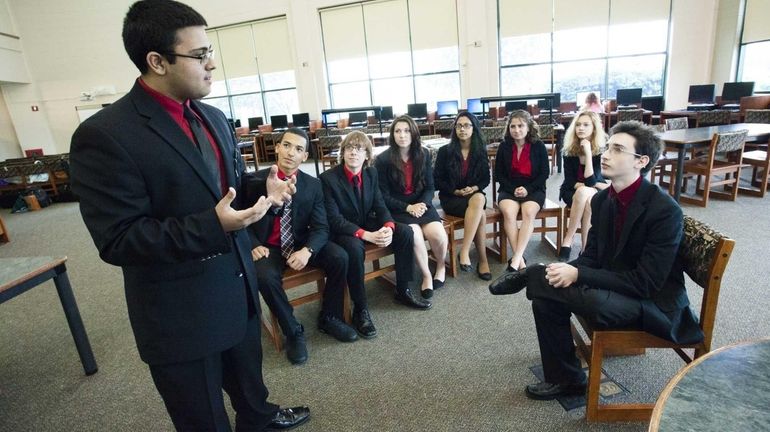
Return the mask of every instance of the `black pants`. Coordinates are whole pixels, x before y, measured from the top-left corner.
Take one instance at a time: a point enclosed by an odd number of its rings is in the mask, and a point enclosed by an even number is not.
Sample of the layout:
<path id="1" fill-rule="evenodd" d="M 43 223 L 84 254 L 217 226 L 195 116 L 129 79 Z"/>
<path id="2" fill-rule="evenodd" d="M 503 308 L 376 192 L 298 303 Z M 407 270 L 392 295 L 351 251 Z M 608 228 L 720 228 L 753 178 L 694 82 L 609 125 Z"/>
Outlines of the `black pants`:
<path id="1" fill-rule="evenodd" d="M 367 307 L 366 295 L 364 285 L 364 277 L 365 241 L 354 236 L 338 235 L 331 240 L 347 252 L 348 260 L 347 283 L 351 298 L 357 309 L 362 309 Z M 391 246 L 394 251 L 394 255 L 398 292 L 404 292 L 408 287 L 408 283 L 413 280 L 414 264 L 414 254 L 413 245 L 414 241 L 412 228 L 406 224 L 396 223 Z M 378 230 L 380 227 L 363 227 L 371 231 Z"/>
<path id="2" fill-rule="evenodd" d="M 555 288 L 549 285 L 545 279 L 544 269 L 534 267 L 528 273 L 527 297 L 532 300 L 532 306 L 538 338 L 545 381 L 551 383 L 572 383 L 584 381 L 585 377 L 576 354 L 570 328 L 570 316 L 574 313 L 583 317 L 597 326 L 606 328 L 634 326 L 641 326 L 642 305 L 639 300 L 607 290 L 597 289 L 582 285 L 575 285 L 565 288 Z"/>
<path id="3" fill-rule="evenodd" d="M 179 431 L 231 431 L 229 420 L 225 410 L 222 389 L 227 391 L 236 414 L 236 431 L 261 431 L 269 422 L 279 407 L 267 402 L 268 391 L 264 384 L 262 374 L 262 357 L 259 314 L 254 313 L 249 320 L 243 340 L 238 344 L 222 352 L 218 352 L 197 360 L 179 363 L 149 366 L 152 377 L 175 427 Z"/>
<path id="4" fill-rule="evenodd" d="M 281 254 L 280 248 L 269 248 L 269 255 L 255 262 L 260 293 L 271 311 L 276 317 L 284 335 L 291 336 L 298 330 L 300 324 L 293 315 L 293 309 L 282 286 L 282 276 L 286 266 L 285 260 Z M 343 308 L 343 298 L 346 280 L 348 258 L 346 252 L 336 244 L 329 242 L 315 254 L 309 260 L 308 265 L 323 269 L 326 274 L 326 284 L 323 297 L 322 308 L 322 313 L 329 314 L 341 319 Z"/>

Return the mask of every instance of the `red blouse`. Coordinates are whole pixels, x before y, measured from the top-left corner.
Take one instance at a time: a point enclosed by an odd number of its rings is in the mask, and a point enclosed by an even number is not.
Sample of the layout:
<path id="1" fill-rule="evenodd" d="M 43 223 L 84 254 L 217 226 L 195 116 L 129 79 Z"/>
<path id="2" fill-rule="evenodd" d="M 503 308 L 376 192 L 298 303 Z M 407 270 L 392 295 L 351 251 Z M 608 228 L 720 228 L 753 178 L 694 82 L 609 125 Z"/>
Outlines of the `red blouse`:
<path id="1" fill-rule="evenodd" d="M 511 173 L 512 177 L 530 177 L 532 174 L 532 166 L 530 158 L 531 143 L 526 142 L 523 147 L 519 156 L 518 153 L 518 149 L 515 143 L 513 144 L 512 151 Z"/>
<path id="2" fill-rule="evenodd" d="M 468 173 L 469 165 L 469 158 L 467 158 L 462 160 L 461 167 L 461 178 L 466 178 Z"/>
<path id="3" fill-rule="evenodd" d="M 405 180 L 404 194 L 407 195 L 414 193 L 413 186 L 413 164 L 411 160 L 410 160 L 403 163 L 403 169 Z"/>
<path id="4" fill-rule="evenodd" d="M 584 182 L 585 180 L 585 165 L 583 164 L 579 164 L 579 166 L 577 174 L 577 181 L 580 182 Z"/>

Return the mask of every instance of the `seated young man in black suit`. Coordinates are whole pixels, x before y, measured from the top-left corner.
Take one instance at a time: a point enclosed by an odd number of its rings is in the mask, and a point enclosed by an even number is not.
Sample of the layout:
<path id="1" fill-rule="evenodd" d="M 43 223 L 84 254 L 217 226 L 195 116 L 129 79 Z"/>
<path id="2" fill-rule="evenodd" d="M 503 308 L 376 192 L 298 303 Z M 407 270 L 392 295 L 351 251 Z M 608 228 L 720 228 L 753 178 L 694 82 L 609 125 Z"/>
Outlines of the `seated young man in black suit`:
<path id="1" fill-rule="evenodd" d="M 657 163 L 663 145 L 652 129 L 639 122 L 619 122 L 613 129 L 607 148 L 601 156 L 601 174 L 612 181 L 612 186 L 597 193 L 591 201 L 592 214 L 586 249 L 577 259 L 568 263 L 538 264 L 523 271 L 504 275 L 490 285 L 491 294 L 513 294 L 527 287 L 527 298 L 531 299 L 542 359 L 545 382 L 526 386 L 526 395 L 532 399 L 550 400 L 562 395 L 584 393 L 586 386 L 586 377 L 576 356 L 570 329 L 570 315 L 575 312 L 602 328 L 636 327 L 662 338 L 679 343 L 697 343 L 704 337 L 690 308 L 684 284 L 683 265 L 677 255 L 683 232 L 682 209 L 669 195 L 642 177 Z"/>
<path id="2" fill-rule="evenodd" d="M 285 132 L 276 146 L 278 177 L 284 180 L 296 175 L 296 191 L 291 200 L 280 207 L 273 207 L 262 220 L 252 226 L 252 240 L 257 246 L 251 251 L 257 271 L 259 290 L 272 313 L 276 315 L 282 331 L 286 338 L 286 355 L 293 364 L 303 364 L 307 359 L 304 328 L 293 316 L 293 309 L 282 286 L 282 276 L 286 266 L 299 271 L 309 264 L 323 269 L 327 276 L 321 312 L 318 323 L 320 330 L 343 342 L 351 342 L 357 339 L 356 331 L 342 321 L 343 297 L 346 280 L 348 258 L 346 252 L 336 244 L 328 242 L 329 230 L 326 215 L 322 187 L 319 180 L 299 170 L 299 165 L 307 159 L 308 136 L 302 129 L 290 128 Z M 269 170 L 258 171 L 253 187 L 256 196 L 262 196 Z"/>
<path id="3" fill-rule="evenodd" d="M 376 330 L 368 311 L 364 286 L 364 267 L 365 241 L 383 247 L 391 245 L 396 252 L 395 257 L 397 284 L 396 300 L 417 309 L 429 309 L 432 303 L 413 295 L 408 284 L 412 279 L 414 262 L 412 229 L 407 225 L 394 222 L 382 198 L 375 168 L 368 166 L 372 158 L 372 144 L 364 132 L 356 131 L 347 135 L 340 146 L 339 164 L 321 174 L 320 178 L 324 188 L 325 203 L 332 241 L 346 250 L 349 259 L 347 280 L 350 295 L 354 304 L 353 324 L 359 334 L 366 339 L 376 336 Z"/>

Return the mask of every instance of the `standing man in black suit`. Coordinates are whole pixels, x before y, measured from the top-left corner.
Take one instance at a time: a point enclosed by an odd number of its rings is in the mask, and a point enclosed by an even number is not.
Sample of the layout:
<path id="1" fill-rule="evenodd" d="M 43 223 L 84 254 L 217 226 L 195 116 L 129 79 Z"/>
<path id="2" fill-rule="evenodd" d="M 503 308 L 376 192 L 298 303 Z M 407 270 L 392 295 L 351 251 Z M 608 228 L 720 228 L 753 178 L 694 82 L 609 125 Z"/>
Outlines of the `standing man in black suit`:
<path id="1" fill-rule="evenodd" d="M 307 159 L 309 140 L 307 134 L 300 128 L 290 128 L 282 136 L 276 146 L 276 154 L 279 179 L 296 179 L 296 193 L 282 206 L 276 206 L 261 220 L 251 227 L 253 243 L 257 245 L 252 252 L 258 276 L 260 292 L 271 311 L 277 318 L 282 331 L 286 338 L 286 357 L 294 364 L 303 364 L 308 358 L 303 326 L 293 316 L 293 309 L 282 286 L 282 275 L 286 266 L 299 271 L 309 264 L 323 269 L 327 277 L 323 296 L 322 309 L 318 321 L 319 330 L 332 336 L 342 342 L 354 342 L 357 338 L 356 331 L 342 320 L 344 293 L 348 258 L 346 252 L 336 244 L 328 242 L 329 232 L 322 187 L 319 180 L 299 170 L 300 164 Z M 269 168 L 258 172 L 252 188 L 256 191 L 255 196 L 264 195 L 267 191 Z"/>
<path id="2" fill-rule="evenodd" d="M 347 135 L 340 145 L 339 164 L 321 174 L 320 178 L 324 188 L 327 217 L 329 222 L 332 241 L 347 251 L 348 263 L 347 284 L 354 306 L 353 323 L 358 334 L 367 339 L 376 336 L 376 330 L 368 310 L 364 282 L 365 241 L 383 247 L 393 245 L 397 282 L 396 300 L 408 306 L 426 310 L 432 306 L 429 301 L 416 297 L 409 288 L 409 282 L 413 279 L 414 261 L 412 228 L 405 224 L 394 222 L 382 198 L 376 169 L 368 165 L 372 159 L 372 144 L 364 132 L 356 131 Z"/>
<path id="3" fill-rule="evenodd" d="M 678 343 L 698 343 L 704 338 L 690 307 L 684 284 L 683 265 L 677 254 L 683 233 L 682 209 L 669 195 L 643 178 L 659 159 L 663 144 L 652 129 L 639 122 L 622 122 L 614 126 L 608 145 L 601 158 L 601 174 L 612 181 L 612 186 L 597 193 L 591 201 L 592 217 L 586 249 L 577 259 L 567 263 L 540 264 L 528 267 L 526 271 L 505 274 L 489 286 L 492 294 L 511 294 L 527 287 L 527 297 L 531 299 L 542 359 L 545 382 L 526 386 L 527 397 L 548 401 L 562 395 L 585 393 L 586 378 L 576 354 L 570 330 L 570 315 L 575 313 L 603 328 L 636 327 L 662 338 Z"/>
<path id="4" fill-rule="evenodd" d="M 216 68 L 203 17 L 186 5 L 168 0 L 146 0 L 133 3 L 125 17 L 123 29 L 124 48 L 142 74 L 128 94 L 87 120 L 74 133 L 71 146 L 72 189 L 79 196 L 82 215 L 103 261 L 122 267 L 128 312 L 140 356 L 149 366 L 151 375 L 177 431 L 231 431 L 221 389 L 226 391 L 236 412 L 236 430 L 257 430 L 293 427 L 309 419 L 308 407 L 284 409 L 267 402 L 268 392 L 263 382 L 257 280 L 250 257 L 251 243 L 245 228 L 263 216 L 273 202 L 287 200 L 294 187 L 271 176 L 264 196 L 252 207 L 243 207 L 241 189 L 244 166 L 223 112 L 197 101 L 211 91 L 211 71 Z"/>

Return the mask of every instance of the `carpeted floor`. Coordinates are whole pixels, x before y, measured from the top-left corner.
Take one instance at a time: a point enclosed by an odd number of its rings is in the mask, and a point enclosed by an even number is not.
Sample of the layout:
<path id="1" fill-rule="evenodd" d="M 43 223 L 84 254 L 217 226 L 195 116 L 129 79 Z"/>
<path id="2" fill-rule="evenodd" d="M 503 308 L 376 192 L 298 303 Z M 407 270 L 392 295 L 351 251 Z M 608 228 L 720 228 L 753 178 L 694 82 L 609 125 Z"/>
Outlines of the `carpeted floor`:
<path id="1" fill-rule="evenodd" d="M 371 311 L 380 335 L 372 340 L 343 345 L 316 330 L 317 303 L 301 306 L 295 312 L 307 328 L 310 359 L 305 366 L 293 366 L 263 338 L 265 357 L 263 366 L 272 401 L 285 406 L 309 404 L 313 419 L 300 431 L 472 431 L 647 430 L 644 423 L 587 425 L 582 407 L 568 412 L 557 402 L 537 402 L 525 398 L 522 387 L 537 380 L 529 368 L 540 363 L 530 304 L 523 295 L 493 297 L 474 273 L 462 273 L 434 295 L 434 308 L 422 313 L 392 303 L 392 289 L 379 281 L 368 284 Z M 127 317 L 120 270 L 100 261 L 74 202 L 24 214 L 2 213 L 13 241 L 0 247 L 0 257 L 66 255 L 71 280 L 100 370 L 95 376 L 84 376 L 52 282 L 46 283 L 0 306 L 0 431 L 164 431 L 173 429 L 145 366 L 138 357 Z M 684 210 L 738 240 L 723 283 L 714 338 L 714 348 L 737 341 L 770 335 L 770 297 L 766 293 L 770 273 L 761 252 L 770 242 L 768 199 L 739 196 L 738 202 L 712 201 L 706 210 L 687 206 Z M 604 366 L 607 374 L 629 391 L 612 400 L 654 401 L 664 385 L 682 365 L 675 353 L 652 349 L 644 356 L 608 359 Z M 534 236 L 527 253 L 530 262 L 555 260 L 553 254 Z M 555 201 L 562 175 L 549 178 L 549 197 Z M 503 264 L 493 262 L 492 271 L 495 276 L 503 271 Z M 698 288 L 691 288 L 691 298 L 698 298 Z"/>

